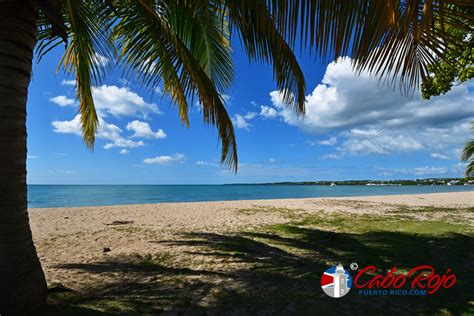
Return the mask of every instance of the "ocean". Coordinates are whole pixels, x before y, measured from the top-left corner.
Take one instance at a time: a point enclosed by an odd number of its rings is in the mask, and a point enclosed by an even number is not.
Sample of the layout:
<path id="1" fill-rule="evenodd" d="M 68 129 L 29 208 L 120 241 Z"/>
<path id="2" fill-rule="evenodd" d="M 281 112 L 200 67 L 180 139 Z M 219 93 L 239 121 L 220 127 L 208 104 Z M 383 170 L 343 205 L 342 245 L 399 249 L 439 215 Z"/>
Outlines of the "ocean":
<path id="1" fill-rule="evenodd" d="M 449 192 L 474 191 L 474 186 L 369 186 L 361 185 L 347 186 L 341 185 L 332 187 L 320 185 L 28 185 L 28 206 L 32 208 L 61 207 L 98 206 L 132 204 L 144 204 L 170 202 L 219 201 L 228 200 L 242 200 L 265 199 L 334 197 L 380 195 L 415 194 Z"/>

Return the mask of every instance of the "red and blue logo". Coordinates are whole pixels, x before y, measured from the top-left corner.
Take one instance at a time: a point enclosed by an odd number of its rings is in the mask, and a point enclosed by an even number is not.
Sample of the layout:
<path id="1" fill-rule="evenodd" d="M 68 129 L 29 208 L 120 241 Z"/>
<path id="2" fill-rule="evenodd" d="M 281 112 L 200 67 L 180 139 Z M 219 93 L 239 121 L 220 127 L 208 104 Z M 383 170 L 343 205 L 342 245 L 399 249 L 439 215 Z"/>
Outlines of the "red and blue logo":
<path id="1" fill-rule="evenodd" d="M 324 292 L 329 296 L 333 298 L 339 298 L 345 296 L 350 290 L 352 286 L 352 280 L 351 276 L 344 268 L 341 264 L 337 265 L 338 266 L 333 266 L 328 269 L 322 274 L 321 281 L 321 286 Z"/>
<path id="2" fill-rule="evenodd" d="M 435 294 L 438 290 L 451 288 L 457 283 L 457 277 L 449 267 L 444 274 L 437 274 L 433 266 L 427 265 L 423 265 L 417 266 L 409 270 L 399 271 L 395 265 L 389 271 L 380 273 L 374 265 L 372 265 L 359 269 L 357 263 L 353 262 L 350 266 L 351 270 L 358 271 L 353 280 L 348 271 L 340 264 L 331 267 L 322 274 L 321 281 L 321 288 L 327 295 L 333 298 L 339 298 L 347 295 L 353 285 L 358 289 L 358 294 L 366 296 L 381 295 L 425 296 Z"/>

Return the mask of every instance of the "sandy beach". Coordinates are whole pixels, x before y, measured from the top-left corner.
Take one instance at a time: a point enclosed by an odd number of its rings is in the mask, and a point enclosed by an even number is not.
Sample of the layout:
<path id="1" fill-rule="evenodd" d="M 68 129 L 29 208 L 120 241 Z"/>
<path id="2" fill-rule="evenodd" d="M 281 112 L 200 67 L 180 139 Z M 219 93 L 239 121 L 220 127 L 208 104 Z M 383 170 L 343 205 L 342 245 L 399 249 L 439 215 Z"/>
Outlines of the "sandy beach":
<path id="1" fill-rule="evenodd" d="M 109 284 L 115 284 L 117 279 L 138 282 L 149 282 L 153 276 L 129 273 L 132 269 L 119 265 L 132 260 L 157 260 L 169 268 L 180 266 L 186 261 L 186 269 L 197 272 L 187 277 L 197 282 L 206 279 L 212 284 L 226 284 L 228 276 L 209 276 L 202 271 L 212 263 L 211 270 L 229 273 L 240 267 L 241 262 L 217 262 L 206 253 L 208 244 L 189 242 L 190 236 L 217 236 L 236 236 L 243 232 L 256 231 L 260 228 L 287 224 L 313 216 L 349 218 L 361 218 L 366 215 L 381 221 L 386 218 L 395 222 L 409 213 L 406 218 L 422 222 L 426 220 L 466 225 L 470 231 L 474 226 L 474 192 L 458 192 L 415 195 L 381 196 L 338 198 L 325 198 L 208 202 L 174 203 L 96 207 L 29 209 L 31 225 L 38 252 L 50 286 L 60 285 L 80 293 Z M 211 305 L 213 295 L 209 294 L 198 298 L 197 306 Z M 108 270 L 103 264 L 113 262 L 117 269 Z M 337 227 L 333 229 L 321 227 L 321 231 L 340 231 Z M 311 227 L 319 227 L 317 221 Z M 294 223 L 295 228 L 302 226 Z"/>

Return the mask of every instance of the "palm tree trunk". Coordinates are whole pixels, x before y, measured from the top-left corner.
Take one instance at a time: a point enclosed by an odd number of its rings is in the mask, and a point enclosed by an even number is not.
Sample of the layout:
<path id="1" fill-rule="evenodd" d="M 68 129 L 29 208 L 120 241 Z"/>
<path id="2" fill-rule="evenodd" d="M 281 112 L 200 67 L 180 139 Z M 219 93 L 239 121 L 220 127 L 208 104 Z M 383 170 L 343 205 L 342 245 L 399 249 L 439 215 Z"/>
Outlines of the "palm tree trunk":
<path id="1" fill-rule="evenodd" d="M 30 1 L 20 1 L 0 2 L 0 315 L 7 315 L 27 314 L 43 305 L 46 298 L 46 283 L 32 238 L 27 211 L 26 160 L 26 109 L 27 93 L 32 68 L 33 50 L 36 44 L 37 11 Z"/>

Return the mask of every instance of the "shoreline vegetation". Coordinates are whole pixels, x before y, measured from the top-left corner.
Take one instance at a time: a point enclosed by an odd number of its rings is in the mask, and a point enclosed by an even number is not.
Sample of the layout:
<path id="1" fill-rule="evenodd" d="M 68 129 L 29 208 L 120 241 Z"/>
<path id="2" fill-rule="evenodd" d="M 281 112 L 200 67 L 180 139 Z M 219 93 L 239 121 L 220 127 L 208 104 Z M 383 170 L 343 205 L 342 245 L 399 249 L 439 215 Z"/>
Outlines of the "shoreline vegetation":
<path id="1" fill-rule="evenodd" d="M 393 180 L 353 180 L 331 181 L 295 181 L 297 182 L 289 181 L 280 182 L 260 183 L 239 183 L 223 184 L 226 185 L 327 185 L 363 185 L 390 186 L 413 185 L 474 185 L 474 177 L 466 177 L 464 178 L 437 178 L 419 179 L 411 180 L 407 179 Z"/>
<path id="2" fill-rule="evenodd" d="M 183 315 L 308 314 L 317 313 L 363 315 L 395 314 L 400 315 L 469 315 L 474 313 L 474 277 L 471 272 L 474 244 L 474 192 L 452 192 L 448 193 L 356 197 L 204 202 L 38 209 L 29 210 L 35 244 L 48 281 L 49 295 L 43 315 L 153 315 L 158 314 Z M 422 264 L 432 265 L 442 275 L 449 267 L 458 280 L 453 288 L 440 290 L 434 295 L 416 297 L 404 296 L 366 296 L 353 289 L 343 299 L 335 300 L 326 296 L 320 288 L 320 276 L 329 266 L 341 263 L 347 268 L 354 261 L 361 267 L 373 265 L 383 274 L 395 266 L 402 272 Z"/>

